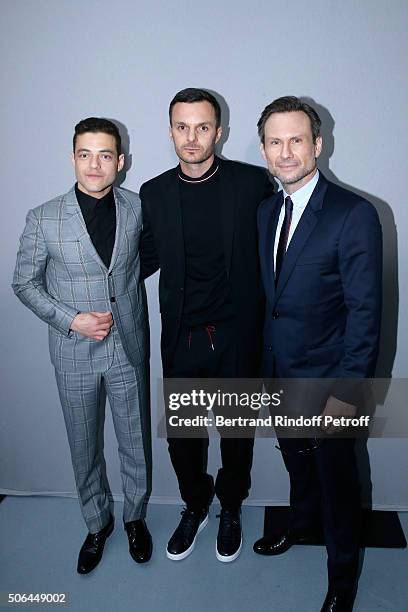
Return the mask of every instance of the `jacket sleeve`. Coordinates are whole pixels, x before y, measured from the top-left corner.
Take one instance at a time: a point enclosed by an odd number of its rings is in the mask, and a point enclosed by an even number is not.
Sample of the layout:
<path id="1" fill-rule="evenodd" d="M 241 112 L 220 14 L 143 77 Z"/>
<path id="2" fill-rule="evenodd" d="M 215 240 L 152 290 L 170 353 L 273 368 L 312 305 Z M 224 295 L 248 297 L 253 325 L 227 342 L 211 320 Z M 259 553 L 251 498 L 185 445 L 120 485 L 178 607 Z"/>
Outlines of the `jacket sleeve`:
<path id="1" fill-rule="evenodd" d="M 144 279 L 155 273 L 159 269 L 160 265 L 154 238 L 153 234 L 144 191 L 143 185 L 140 190 L 143 226 L 141 237 L 140 248 L 141 278 Z"/>
<path id="2" fill-rule="evenodd" d="M 341 378 L 335 387 L 333 395 L 345 401 L 351 401 L 353 382 L 345 379 L 374 377 L 378 352 L 381 316 L 382 284 L 382 232 L 377 213 L 369 202 L 362 200 L 350 212 L 345 221 L 340 238 L 338 251 L 340 272 L 347 315 L 344 336 L 344 355 L 340 364 Z"/>
<path id="3" fill-rule="evenodd" d="M 47 292 L 45 282 L 45 273 L 49 257 L 46 243 L 41 226 L 41 214 L 38 209 L 28 211 L 25 228 L 20 239 L 20 244 L 12 284 L 13 291 L 23 304 L 31 310 L 41 319 L 64 335 L 70 335 L 70 325 L 79 311 L 55 299 Z"/>

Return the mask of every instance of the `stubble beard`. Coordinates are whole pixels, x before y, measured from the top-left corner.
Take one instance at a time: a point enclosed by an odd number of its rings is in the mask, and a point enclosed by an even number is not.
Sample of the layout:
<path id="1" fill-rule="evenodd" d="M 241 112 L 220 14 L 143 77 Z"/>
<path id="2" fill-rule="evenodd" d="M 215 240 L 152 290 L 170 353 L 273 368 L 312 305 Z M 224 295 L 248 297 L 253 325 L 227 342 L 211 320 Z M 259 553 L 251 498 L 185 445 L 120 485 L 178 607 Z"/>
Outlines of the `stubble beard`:
<path id="1" fill-rule="evenodd" d="M 281 176 L 276 172 L 275 177 L 282 183 L 283 189 L 287 185 L 292 185 L 297 183 L 301 181 L 309 175 L 313 173 L 317 166 L 315 159 L 313 164 L 305 168 L 300 169 L 298 174 L 296 174 L 290 177 Z"/>
<path id="2" fill-rule="evenodd" d="M 211 146 L 206 149 L 199 158 L 193 160 L 183 155 L 183 150 L 180 148 L 176 149 L 176 153 L 179 159 L 183 162 L 187 164 L 194 165 L 198 165 L 206 162 L 209 158 L 215 154 L 215 140 Z"/>

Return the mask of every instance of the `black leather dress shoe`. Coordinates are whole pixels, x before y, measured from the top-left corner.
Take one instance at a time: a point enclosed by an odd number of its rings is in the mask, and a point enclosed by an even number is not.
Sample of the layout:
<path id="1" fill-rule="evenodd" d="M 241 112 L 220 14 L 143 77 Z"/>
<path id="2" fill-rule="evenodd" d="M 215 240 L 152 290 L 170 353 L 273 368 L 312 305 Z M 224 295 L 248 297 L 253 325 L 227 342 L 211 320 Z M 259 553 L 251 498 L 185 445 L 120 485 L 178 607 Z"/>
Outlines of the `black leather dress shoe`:
<path id="1" fill-rule="evenodd" d="M 86 574 L 92 571 L 98 564 L 101 560 L 106 540 L 112 532 L 114 527 L 114 520 L 112 514 L 110 516 L 108 524 L 101 530 L 94 534 L 88 533 L 88 534 L 81 548 L 78 559 L 77 570 L 78 574 Z"/>
<path id="2" fill-rule="evenodd" d="M 353 608 L 354 596 L 354 592 L 336 593 L 332 592 L 328 592 L 320 612 L 352 612 Z"/>
<path id="3" fill-rule="evenodd" d="M 152 537 L 143 518 L 138 520 L 125 523 L 125 529 L 127 533 L 129 542 L 129 552 L 134 561 L 138 563 L 144 563 L 150 560 L 152 553 Z"/>
<path id="4" fill-rule="evenodd" d="M 216 556 L 219 561 L 224 562 L 230 562 L 235 560 L 240 554 L 242 547 L 241 513 L 240 509 L 236 510 L 227 510 L 221 509 L 220 518 L 220 522 L 216 544 Z"/>
<path id="5" fill-rule="evenodd" d="M 254 543 L 253 548 L 254 552 L 261 555 L 266 555 L 270 556 L 282 554 L 289 550 L 292 545 L 299 543 L 307 543 L 315 534 L 299 534 L 294 533 L 289 530 L 286 530 L 277 536 L 266 536 L 261 538 Z"/>

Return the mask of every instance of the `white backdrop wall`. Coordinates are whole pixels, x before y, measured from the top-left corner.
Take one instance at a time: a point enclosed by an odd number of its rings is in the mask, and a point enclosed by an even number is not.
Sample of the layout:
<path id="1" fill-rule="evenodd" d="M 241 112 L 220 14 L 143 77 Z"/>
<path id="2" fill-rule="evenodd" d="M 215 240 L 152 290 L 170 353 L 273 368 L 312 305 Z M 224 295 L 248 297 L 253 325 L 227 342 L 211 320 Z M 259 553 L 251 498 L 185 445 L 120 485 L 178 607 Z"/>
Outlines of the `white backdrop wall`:
<path id="1" fill-rule="evenodd" d="M 0 36 L 2 97 L 1 130 L 2 142 L 1 181 L 2 191 L 1 254 L 2 394 L 0 440 L 0 488 L 1 492 L 71 494 L 75 491 L 63 421 L 48 352 L 46 326 L 20 304 L 9 289 L 18 242 L 27 210 L 68 189 L 74 181 L 69 159 L 73 127 L 82 118 L 92 115 L 108 117 L 122 123 L 129 151 L 124 187 L 138 191 L 141 183 L 177 163 L 168 136 L 167 106 L 176 91 L 188 86 L 209 88 L 223 97 L 226 134 L 221 151 L 225 157 L 262 165 L 255 124 L 263 107 L 277 96 L 291 94 L 310 97 L 320 110 L 324 122 L 325 150 L 319 166 L 330 178 L 363 194 L 377 207 L 383 226 L 385 241 L 384 286 L 384 317 L 379 376 L 407 377 L 408 241 L 400 238 L 408 228 L 406 197 L 407 108 L 408 6 L 405 0 L 343 0 L 297 0 L 287 3 L 274 0 L 193 2 L 157 0 L 87 0 L 0 0 Z M 406 439 L 369 441 L 374 507 L 408 509 L 408 445 Z M 256 442 L 252 489 L 249 503 L 287 503 L 288 479 L 273 441 L 263 439 Z M 178 499 L 177 484 L 170 465 L 165 440 L 154 439 L 154 500 L 168 502 Z M 153 421 L 155 425 L 156 381 L 161 374 L 159 350 L 160 323 L 158 309 L 156 276 L 147 282 L 151 324 Z M 121 493 L 115 440 L 109 418 L 106 434 L 106 454 L 113 493 Z M 218 444 L 211 444 L 210 466 L 214 474 L 219 461 Z"/>

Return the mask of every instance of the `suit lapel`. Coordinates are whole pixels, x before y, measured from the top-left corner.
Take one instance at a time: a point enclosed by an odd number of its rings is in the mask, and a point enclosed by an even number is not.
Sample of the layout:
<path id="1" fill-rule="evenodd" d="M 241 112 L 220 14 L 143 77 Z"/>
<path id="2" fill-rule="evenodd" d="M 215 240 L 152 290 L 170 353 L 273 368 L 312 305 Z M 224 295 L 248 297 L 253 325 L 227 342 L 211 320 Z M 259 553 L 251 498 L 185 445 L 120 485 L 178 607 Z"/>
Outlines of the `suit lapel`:
<path id="1" fill-rule="evenodd" d="M 275 294 L 275 300 L 279 298 L 284 288 L 303 249 L 314 229 L 318 221 L 319 211 L 322 209 L 324 197 L 327 189 L 327 180 L 320 174 L 319 180 L 302 215 L 290 242 L 284 258 L 278 283 Z"/>
<path id="2" fill-rule="evenodd" d="M 264 244 L 264 256 L 266 273 L 267 285 L 266 289 L 270 303 L 273 303 L 275 296 L 275 283 L 274 246 L 279 216 L 283 203 L 283 192 L 281 191 L 271 198 L 271 210 L 265 235 L 266 237 Z"/>
<path id="3" fill-rule="evenodd" d="M 316 213 L 306 208 L 293 235 L 288 248 L 285 254 L 275 294 L 275 299 L 278 299 L 292 272 L 298 258 L 302 250 L 314 228 L 317 223 Z"/>
<path id="4" fill-rule="evenodd" d="M 115 240 L 109 268 L 109 272 L 115 264 L 118 254 L 122 247 L 125 236 L 125 232 L 128 216 L 128 206 L 126 200 L 118 189 L 114 188 L 113 189 L 116 211 L 116 225 Z"/>
<path id="5" fill-rule="evenodd" d="M 99 256 L 88 233 L 85 221 L 84 221 L 81 210 L 76 197 L 75 190 L 75 186 L 65 195 L 65 210 L 68 217 L 68 221 L 74 236 L 76 237 L 86 252 L 93 257 L 98 264 L 105 270 L 107 270 L 106 266 Z M 116 243 L 116 237 L 115 239 L 115 245 Z"/>
<path id="6" fill-rule="evenodd" d="M 168 238 L 172 246 L 172 254 L 176 261 L 176 269 L 180 271 L 181 276 L 184 280 L 185 266 L 184 236 L 183 232 L 182 217 L 178 171 L 178 166 L 174 168 L 169 176 L 169 180 L 165 183 L 162 194 L 164 203 L 163 211 L 165 214 L 165 226 L 168 232 Z"/>

